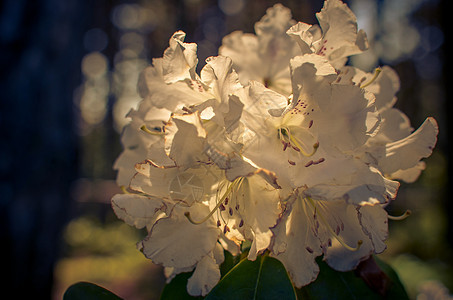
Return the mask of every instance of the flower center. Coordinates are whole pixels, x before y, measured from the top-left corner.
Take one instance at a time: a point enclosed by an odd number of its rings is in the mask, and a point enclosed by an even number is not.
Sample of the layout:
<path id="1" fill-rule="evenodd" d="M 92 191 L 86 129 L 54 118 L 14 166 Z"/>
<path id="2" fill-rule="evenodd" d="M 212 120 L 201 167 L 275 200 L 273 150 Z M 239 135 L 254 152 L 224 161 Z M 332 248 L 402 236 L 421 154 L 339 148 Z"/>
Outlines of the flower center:
<path id="1" fill-rule="evenodd" d="M 299 135 L 292 134 L 288 127 L 281 127 L 277 129 L 278 133 L 278 139 L 282 142 L 283 146 L 283 152 L 289 147 L 307 157 L 314 155 L 319 147 L 319 142 L 315 142 L 314 144 L 308 144 L 301 136 L 307 135 L 307 140 L 314 140 L 313 135 L 307 130 L 303 128 L 297 128 Z"/>
<path id="2" fill-rule="evenodd" d="M 334 230 L 325 217 L 324 212 L 328 213 L 327 208 L 322 202 L 313 200 L 310 196 L 305 198 L 301 198 L 302 201 L 306 200 L 311 206 L 313 210 L 313 214 L 315 221 L 318 215 L 322 223 L 329 232 L 342 246 L 351 251 L 358 251 L 363 243 L 362 239 L 357 241 L 357 246 L 355 247 L 349 246 L 340 235 L 340 232 L 344 230 L 344 224 L 340 219 L 337 226 Z"/>
<path id="3" fill-rule="evenodd" d="M 242 177 L 237 177 L 233 182 L 229 182 L 227 187 L 226 190 L 221 197 L 216 197 L 216 204 L 215 206 L 206 217 L 199 221 L 193 220 L 190 215 L 190 212 L 183 213 L 191 223 L 197 225 L 201 224 L 205 222 L 219 209 L 222 211 L 226 209 L 225 208 L 224 204 L 229 198 L 233 193 L 239 190 L 242 184 L 244 178 Z M 232 212 L 230 212 L 230 215 L 232 215 Z M 221 186 L 220 191 L 222 188 Z"/>

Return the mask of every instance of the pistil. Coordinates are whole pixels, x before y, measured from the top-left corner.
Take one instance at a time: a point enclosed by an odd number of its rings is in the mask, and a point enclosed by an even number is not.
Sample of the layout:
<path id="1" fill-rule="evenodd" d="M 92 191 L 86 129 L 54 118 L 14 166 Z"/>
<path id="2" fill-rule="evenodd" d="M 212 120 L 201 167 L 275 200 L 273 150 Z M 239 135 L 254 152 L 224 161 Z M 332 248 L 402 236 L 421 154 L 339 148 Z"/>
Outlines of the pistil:
<path id="1" fill-rule="evenodd" d="M 337 230 L 333 230 L 333 229 L 327 221 L 321 211 L 317 208 L 319 206 L 315 202 L 311 197 L 307 197 L 308 202 L 310 203 L 314 210 L 314 216 L 315 216 L 319 215 L 322 223 L 323 223 L 328 230 L 337 240 L 342 246 L 351 251 L 358 251 L 363 243 L 363 241 L 362 240 L 358 240 L 357 245 L 356 247 L 352 247 L 346 243 L 340 235 L 339 236 L 340 231 L 340 227 L 337 226 Z M 341 229 L 343 229 L 345 225 L 341 224 Z"/>
<path id="2" fill-rule="evenodd" d="M 303 141 L 298 140 L 294 135 L 292 135 L 289 129 L 284 127 L 280 127 L 282 128 L 278 128 L 278 137 L 281 141 L 283 145 L 283 151 L 285 151 L 288 147 L 289 145 L 294 151 L 298 152 L 307 157 L 310 157 L 314 155 L 319 147 L 319 142 L 315 142 L 312 146 L 312 150 L 309 154 L 306 150 L 305 152 L 303 145 Z M 300 128 L 300 130 L 304 130 L 306 129 Z"/>
<path id="3" fill-rule="evenodd" d="M 396 220 L 398 221 L 406 219 L 407 217 L 411 215 L 411 211 L 410 210 L 406 210 L 402 215 L 398 216 L 394 216 L 388 215 L 388 219 L 392 220 Z"/>
<path id="4" fill-rule="evenodd" d="M 376 68 L 373 76 L 370 80 L 370 81 L 362 85 L 360 85 L 360 88 L 364 88 L 368 86 L 374 82 L 377 78 L 381 72 L 383 70 L 380 68 Z"/>
<path id="5" fill-rule="evenodd" d="M 238 190 L 240 187 L 242 183 L 243 178 L 241 177 L 240 177 L 236 179 L 230 184 L 225 192 L 216 205 L 210 212 L 207 216 L 202 219 L 203 220 L 197 221 L 193 220 L 190 215 L 190 212 L 185 212 L 184 214 L 191 223 L 197 225 L 201 224 L 207 221 L 218 209 L 222 210 L 222 211 L 226 209 L 224 205 L 225 201 L 227 201 L 228 197 L 232 194 L 234 190 Z M 231 207 L 229 213 L 232 214 L 232 212 Z"/>

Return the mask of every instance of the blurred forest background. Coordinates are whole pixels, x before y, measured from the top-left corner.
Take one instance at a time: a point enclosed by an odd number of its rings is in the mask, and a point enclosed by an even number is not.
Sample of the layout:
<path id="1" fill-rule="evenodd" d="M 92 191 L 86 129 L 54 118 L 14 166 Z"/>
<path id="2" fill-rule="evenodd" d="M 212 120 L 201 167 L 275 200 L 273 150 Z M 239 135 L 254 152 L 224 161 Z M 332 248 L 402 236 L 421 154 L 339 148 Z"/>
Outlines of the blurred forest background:
<path id="1" fill-rule="evenodd" d="M 266 0 L 142 0 L 132 1 L 110 0 L 3 0 L 0 5 L 0 93 L 0 221 L 2 286 L 5 294 L 12 292 L 16 299 L 60 299 L 68 286 L 78 281 L 90 281 L 106 287 L 125 299 L 157 299 L 165 282 L 161 268 L 152 264 L 134 247 L 144 234 L 116 219 L 110 207 L 110 197 L 120 191 L 115 182 L 114 161 L 121 151 L 120 133 L 127 120 L 124 115 L 140 101 L 135 87 L 139 72 L 150 64 L 151 59 L 162 55 L 173 32 L 180 29 L 187 33 L 186 41 L 198 43 L 199 70 L 208 56 L 216 55 L 223 36 L 235 30 L 253 32 L 253 26 L 275 2 Z M 401 88 L 396 106 L 408 115 L 415 129 L 429 116 L 434 116 L 439 123 L 440 133 L 437 147 L 427 162 L 427 168 L 415 184 L 402 184 L 397 200 L 388 208 L 391 214 L 398 215 L 409 209 L 414 213 L 404 221 L 390 221 L 390 236 L 387 251 L 380 256 L 396 269 L 413 299 L 424 284 L 436 279 L 453 292 L 453 223 L 451 146 L 452 136 L 449 126 L 452 111 L 451 96 L 451 46 L 447 32 L 447 0 L 345 0 L 358 17 L 359 27 L 366 31 L 373 49 L 349 62 L 369 71 L 380 65 L 389 65 L 396 69 L 401 79 Z M 324 5 L 322 0 L 288 0 L 280 2 L 291 9 L 294 19 L 312 24 L 318 23 L 314 14 Z"/>

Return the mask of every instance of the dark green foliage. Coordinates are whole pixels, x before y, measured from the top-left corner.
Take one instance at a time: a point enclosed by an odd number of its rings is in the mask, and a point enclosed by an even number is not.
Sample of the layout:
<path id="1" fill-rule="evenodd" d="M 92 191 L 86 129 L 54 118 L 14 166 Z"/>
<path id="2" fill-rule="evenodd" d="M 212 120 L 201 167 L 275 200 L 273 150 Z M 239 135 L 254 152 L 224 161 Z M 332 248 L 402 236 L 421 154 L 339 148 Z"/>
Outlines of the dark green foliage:
<path id="1" fill-rule="evenodd" d="M 104 288 L 92 283 L 84 282 L 79 282 L 74 284 L 67 289 L 63 297 L 63 300 L 120 300 L 123 299 Z"/>

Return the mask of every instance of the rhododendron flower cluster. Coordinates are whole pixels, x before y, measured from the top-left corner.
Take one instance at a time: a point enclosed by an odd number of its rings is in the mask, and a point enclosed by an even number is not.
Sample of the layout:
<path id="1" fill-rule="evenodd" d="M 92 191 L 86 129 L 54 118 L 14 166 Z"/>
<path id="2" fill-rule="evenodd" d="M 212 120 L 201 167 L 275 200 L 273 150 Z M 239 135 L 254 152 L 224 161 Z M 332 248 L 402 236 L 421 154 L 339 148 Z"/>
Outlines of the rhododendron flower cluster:
<path id="1" fill-rule="evenodd" d="M 279 4 L 268 9 L 265 16 L 255 25 L 255 34 L 234 32 L 225 37 L 218 56 L 208 58 L 201 72 L 197 74 L 197 44 L 185 42 L 185 34 L 180 31 L 174 33 L 162 57 L 153 60 L 140 76 L 138 87 L 142 100 L 138 108 L 128 113 L 131 121 L 122 134 L 124 150 L 115 163 L 118 184 L 124 188 L 124 193 L 113 196 L 112 205 L 118 217 L 134 227 L 147 229 L 148 235 L 137 245 L 145 256 L 163 267 L 169 282 L 177 273 L 193 271 L 186 288 L 191 295 L 206 295 L 220 280 L 219 266 L 224 260 L 224 249 L 237 256 L 246 242 L 250 245 L 247 258 L 253 260 L 266 251 L 282 262 L 295 286 L 301 287 L 315 280 L 320 269 L 314 259 L 321 255 L 332 268 L 342 271 L 351 270 L 374 253 L 381 253 L 386 247 L 388 215 L 385 208 L 396 196 L 400 180 L 414 182 L 426 165 L 420 160 L 430 155 L 436 142 L 438 128 L 435 120 L 429 117 L 415 132 L 405 114 L 393 107 L 399 87 L 398 75 L 387 65 L 370 73 L 345 65 L 347 58 L 369 48 L 365 33 L 357 30 L 356 17 L 341 0 L 327 0 L 317 16 L 319 26 L 293 21 L 289 9 Z"/>

